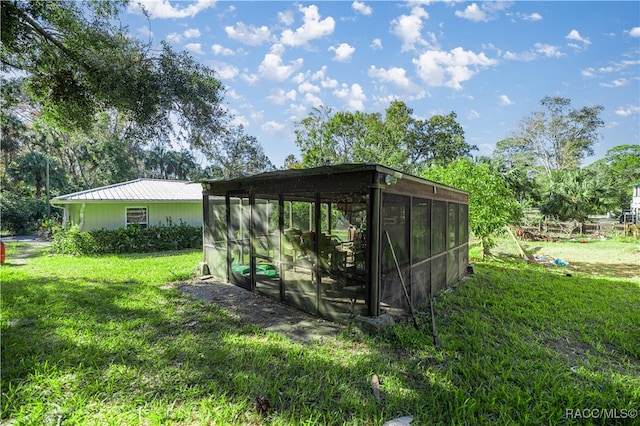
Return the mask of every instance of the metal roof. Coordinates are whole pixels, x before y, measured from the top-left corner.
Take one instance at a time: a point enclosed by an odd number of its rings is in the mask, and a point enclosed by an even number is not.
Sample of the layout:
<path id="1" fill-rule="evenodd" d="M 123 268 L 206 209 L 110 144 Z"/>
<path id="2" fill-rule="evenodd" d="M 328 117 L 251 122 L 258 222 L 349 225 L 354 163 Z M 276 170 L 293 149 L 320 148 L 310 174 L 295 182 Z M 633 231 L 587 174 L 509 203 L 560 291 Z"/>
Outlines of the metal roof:
<path id="1" fill-rule="evenodd" d="M 66 195 L 56 197 L 51 200 L 51 204 L 63 204 L 93 202 L 114 202 L 131 201 L 164 202 L 176 201 L 183 202 L 202 202 L 202 185 L 186 181 L 151 179 L 137 179 L 134 180 L 102 187 L 73 193 Z"/>
<path id="2" fill-rule="evenodd" d="M 468 192 L 454 187 L 399 171 L 395 169 L 376 163 L 343 163 L 300 169 L 288 169 L 265 172 L 253 175 L 224 179 L 207 179 L 200 181 L 203 184 L 211 186 L 230 184 L 239 184 L 237 185 L 250 184 L 253 182 L 273 182 L 278 180 L 292 182 L 296 179 L 300 178 L 305 179 L 315 176 L 323 177 L 338 176 L 342 174 L 362 172 L 377 172 L 391 175 L 395 177 L 404 179 L 422 184 L 428 184 L 437 186 L 461 194 L 468 194 Z"/>

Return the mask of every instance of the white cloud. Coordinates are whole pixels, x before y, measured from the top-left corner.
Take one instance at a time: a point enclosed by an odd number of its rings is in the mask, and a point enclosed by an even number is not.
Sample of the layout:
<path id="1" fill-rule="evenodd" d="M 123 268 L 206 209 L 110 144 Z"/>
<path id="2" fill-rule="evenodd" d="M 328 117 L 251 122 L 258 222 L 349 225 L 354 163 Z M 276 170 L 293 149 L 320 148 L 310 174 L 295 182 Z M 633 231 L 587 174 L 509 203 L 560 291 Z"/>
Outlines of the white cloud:
<path id="1" fill-rule="evenodd" d="M 285 125 L 272 120 L 265 123 L 261 126 L 261 129 L 267 133 L 272 134 L 278 134 L 282 132 L 282 131 L 286 129 Z"/>
<path id="2" fill-rule="evenodd" d="M 509 60 L 514 60 L 526 62 L 532 61 L 537 59 L 541 56 L 548 57 L 561 57 L 565 55 L 560 49 L 560 47 L 546 44 L 542 43 L 534 43 L 534 50 L 529 50 L 518 53 L 506 51 L 502 58 Z"/>
<path id="3" fill-rule="evenodd" d="M 311 5 L 308 7 L 298 6 L 299 11 L 303 13 L 303 25 L 299 27 L 294 31 L 288 29 L 283 31 L 281 35 L 281 43 L 285 45 L 294 46 L 306 46 L 312 40 L 320 38 L 333 33 L 335 26 L 335 21 L 331 16 L 321 20 L 317 5 Z"/>
<path id="4" fill-rule="evenodd" d="M 230 56 L 234 55 L 234 53 L 232 49 L 226 48 L 219 44 L 215 44 L 211 46 L 212 52 L 213 50 L 214 55 L 218 56 L 219 55 L 226 56 Z"/>
<path id="5" fill-rule="evenodd" d="M 303 99 L 304 104 L 309 105 L 313 107 L 319 107 L 323 105 L 323 100 L 318 97 L 314 95 L 311 93 L 306 93 Z"/>
<path id="6" fill-rule="evenodd" d="M 240 100 L 242 98 L 234 89 L 230 88 L 225 92 L 225 98 L 227 98 L 236 100 Z"/>
<path id="7" fill-rule="evenodd" d="M 364 110 L 364 102 L 367 99 L 362 88 L 359 84 L 355 83 L 350 86 L 346 84 L 342 84 L 340 88 L 334 91 L 333 94 L 338 98 L 345 102 L 346 107 L 353 111 L 360 111 Z"/>
<path id="8" fill-rule="evenodd" d="M 526 62 L 532 61 L 536 59 L 537 55 L 533 52 L 529 51 L 525 51 L 520 53 L 513 53 L 515 52 L 506 51 L 504 55 L 503 56 L 504 59 L 509 60 L 514 60 Z"/>
<path id="9" fill-rule="evenodd" d="M 578 31 L 573 28 L 565 38 L 568 40 L 575 42 L 579 42 L 581 44 L 569 42 L 568 45 L 576 50 L 584 50 L 587 46 L 591 44 L 590 39 L 582 37 Z"/>
<path id="10" fill-rule="evenodd" d="M 402 15 L 391 21 L 392 29 L 392 33 L 402 40 L 402 51 L 414 50 L 416 45 L 429 46 L 429 43 L 422 37 L 423 19 L 428 19 L 429 15 L 421 6 L 414 6 L 411 10 L 410 15 Z"/>
<path id="11" fill-rule="evenodd" d="M 431 50 L 427 51 L 412 61 L 416 65 L 417 73 L 427 85 L 434 87 L 450 87 L 456 90 L 462 89 L 461 83 L 470 79 L 476 73 L 478 68 L 494 65 L 497 61 L 489 58 L 483 53 L 477 54 L 471 51 L 466 51 L 461 47 L 457 47 L 448 52 Z"/>
<path id="12" fill-rule="evenodd" d="M 317 93 L 321 91 L 320 87 L 319 87 L 308 81 L 303 81 L 298 87 L 298 91 L 301 93 Z"/>
<path id="13" fill-rule="evenodd" d="M 242 126 L 246 128 L 250 125 L 250 121 L 247 118 L 235 111 L 231 110 L 230 113 L 231 119 L 230 121 L 232 125 L 238 127 L 238 126 Z"/>
<path id="14" fill-rule="evenodd" d="M 534 22 L 539 21 L 543 19 L 542 15 L 541 15 L 537 13 L 533 13 L 529 14 L 518 14 L 518 15 L 521 19 L 525 21 L 529 21 Z"/>
<path id="15" fill-rule="evenodd" d="M 195 38 L 199 38 L 201 35 L 199 29 L 188 29 L 183 32 L 184 37 L 187 39 Z"/>
<path id="16" fill-rule="evenodd" d="M 314 73 L 311 77 L 311 81 L 319 81 L 322 88 L 328 88 L 330 89 L 338 87 L 338 83 L 337 80 L 329 78 L 327 75 L 327 66 L 323 66 L 321 69 Z"/>
<path id="17" fill-rule="evenodd" d="M 256 27 L 252 25 L 247 25 L 242 22 L 237 22 L 235 26 L 226 26 L 225 31 L 228 37 L 247 45 L 253 46 L 257 46 L 271 41 L 271 35 L 270 31 L 266 26 Z"/>
<path id="18" fill-rule="evenodd" d="M 292 122 L 296 122 L 301 120 L 307 116 L 307 107 L 303 104 L 290 104 L 287 110 L 291 114 L 289 118 Z M 321 103 L 316 106 L 323 105 Z"/>
<path id="19" fill-rule="evenodd" d="M 270 53 L 266 54 L 262 62 L 258 68 L 258 76 L 264 79 L 278 81 L 283 81 L 290 77 L 295 72 L 303 66 L 303 59 L 299 58 L 294 61 L 291 61 L 289 65 L 283 65 L 282 59 L 282 55 L 284 52 L 284 47 L 279 44 L 275 44 L 271 49 Z"/>
<path id="20" fill-rule="evenodd" d="M 456 11 L 455 15 L 461 18 L 469 20 L 473 22 L 487 22 L 498 18 L 501 11 L 509 8 L 514 3 L 510 1 L 482 1 L 479 6 L 476 2 L 469 5 L 462 11 Z"/>
<path id="21" fill-rule="evenodd" d="M 185 45 L 185 49 L 188 51 L 198 54 L 203 54 L 201 43 L 189 43 Z"/>
<path id="22" fill-rule="evenodd" d="M 586 44 L 592 44 L 589 40 L 582 37 L 577 30 L 574 29 L 570 31 L 570 32 L 565 38 L 570 39 L 568 40 L 573 40 L 582 42 Z"/>
<path id="23" fill-rule="evenodd" d="M 640 27 L 635 27 L 628 31 L 628 32 L 631 37 L 640 37 Z"/>
<path id="24" fill-rule="evenodd" d="M 593 68 L 589 68 L 582 70 L 582 72 L 581 73 L 583 77 L 591 78 L 596 76 L 595 71 Z"/>
<path id="25" fill-rule="evenodd" d="M 171 33 L 166 36 L 166 39 L 170 42 L 174 43 L 178 43 L 182 41 L 182 35 L 177 33 Z"/>
<path id="26" fill-rule="evenodd" d="M 189 4 L 187 7 L 179 8 L 172 6 L 169 0 L 134 0 L 128 7 L 128 11 L 134 13 L 142 13 L 143 10 L 146 11 L 151 19 L 160 18 L 178 18 L 193 17 L 202 11 L 215 6 L 217 0 L 198 0 L 194 3 Z"/>
<path id="27" fill-rule="evenodd" d="M 251 111 L 250 116 L 250 117 L 254 123 L 255 122 L 262 121 L 264 117 L 264 111 Z M 250 104 L 246 105 L 242 105 L 245 106 L 248 108 L 252 108 L 254 106 Z"/>
<path id="28" fill-rule="evenodd" d="M 419 91 L 420 88 L 409 79 L 406 75 L 406 70 L 402 68 L 394 67 L 388 69 L 378 68 L 372 65 L 368 71 L 368 75 L 373 78 L 386 82 L 389 82 L 408 93 Z"/>
<path id="29" fill-rule="evenodd" d="M 633 114 L 640 113 L 640 106 L 636 105 L 630 105 L 627 107 L 619 107 L 615 112 L 615 114 L 624 117 L 626 117 Z"/>
<path id="30" fill-rule="evenodd" d="M 292 90 L 286 91 L 282 89 L 278 88 L 278 89 L 273 90 L 268 98 L 272 103 L 277 105 L 281 105 L 288 101 L 295 101 L 297 94 L 296 90 Z"/>
<path id="31" fill-rule="evenodd" d="M 142 26 L 137 29 L 137 32 L 141 35 L 146 38 L 152 39 L 153 38 L 153 34 L 151 30 L 150 30 L 148 26 Z"/>
<path id="32" fill-rule="evenodd" d="M 350 62 L 352 55 L 356 49 L 347 43 L 342 43 L 337 47 L 332 46 L 328 48 L 328 51 L 332 51 L 336 53 L 332 59 L 333 60 L 339 62 Z"/>
<path id="33" fill-rule="evenodd" d="M 609 83 L 600 83 L 600 86 L 611 88 L 621 87 L 626 86 L 629 82 L 628 80 L 624 78 L 620 78 L 612 81 Z"/>
<path id="34" fill-rule="evenodd" d="M 523 52 L 519 53 L 515 53 L 507 50 L 503 56 L 504 59 L 509 60 L 515 60 L 519 61 L 528 62 L 536 59 L 538 57 L 537 56 L 534 52 L 528 51 Z"/>
<path id="35" fill-rule="evenodd" d="M 582 75 L 589 78 L 596 77 L 603 77 L 608 74 L 623 72 L 629 67 L 638 67 L 640 64 L 640 60 L 624 60 L 619 62 L 614 62 L 609 66 L 597 68 L 589 67 L 583 70 L 582 71 Z M 619 87 L 630 83 L 627 79 L 622 78 L 615 80 L 611 83 L 601 83 L 601 86 L 610 87 Z"/>
<path id="36" fill-rule="evenodd" d="M 482 8 L 490 13 L 496 13 L 507 9 L 511 7 L 514 3 L 513 1 L 486 1 L 482 3 Z"/>
<path id="37" fill-rule="evenodd" d="M 297 84 L 301 84 L 303 82 L 308 78 L 309 74 L 309 72 L 304 72 L 306 73 L 300 73 L 295 76 L 291 78 L 291 81 Z"/>
<path id="38" fill-rule="evenodd" d="M 380 38 L 375 38 L 370 45 L 370 47 L 374 50 L 378 50 L 383 49 L 383 47 L 382 42 Z"/>
<path id="39" fill-rule="evenodd" d="M 480 113 L 479 113 L 473 109 L 472 109 L 466 114 L 467 119 L 472 120 L 477 119 L 480 117 Z"/>
<path id="40" fill-rule="evenodd" d="M 235 78 L 239 73 L 239 69 L 233 65 L 223 62 L 216 61 L 212 61 L 210 65 L 223 80 L 231 80 Z"/>
<path id="41" fill-rule="evenodd" d="M 171 33 L 166 36 L 167 40 L 174 43 L 179 43 L 186 39 L 200 38 L 201 32 L 197 29 L 188 29 L 181 33 Z"/>
<path id="42" fill-rule="evenodd" d="M 278 20 L 288 26 L 292 25 L 294 23 L 295 19 L 292 12 L 290 11 L 287 11 L 283 12 L 278 12 Z"/>
<path id="43" fill-rule="evenodd" d="M 352 4 L 352 8 L 356 11 L 362 14 L 367 16 L 372 14 L 373 11 L 371 7 L 362 2 L 355 0 Z"/>
<path id="44" fill-rule="evenodd" d="M 476 3 L 471 3 L 473 4 L 467 6 L 463 11 L 455 11 L 455 15 L 462 18 L 475 22 L 485 22 L 489 21 L 486 12 L 479 7 Z"/>
<path id="45" fill-rule="evenodd" d="M 500 105 L 509 106 L 507 105 L 512 105 L 512 102 L 507 95 L 502 95 L 499 97 L 499 101 Z"/>
<path id="46" fill-rule="evenodd" d="M 540 43 L 534 43 L 536 53 L 538 53 L 543 55 L 547 57 L 560 57 L 564 56 L 559 47 L 551 45 Z"/>

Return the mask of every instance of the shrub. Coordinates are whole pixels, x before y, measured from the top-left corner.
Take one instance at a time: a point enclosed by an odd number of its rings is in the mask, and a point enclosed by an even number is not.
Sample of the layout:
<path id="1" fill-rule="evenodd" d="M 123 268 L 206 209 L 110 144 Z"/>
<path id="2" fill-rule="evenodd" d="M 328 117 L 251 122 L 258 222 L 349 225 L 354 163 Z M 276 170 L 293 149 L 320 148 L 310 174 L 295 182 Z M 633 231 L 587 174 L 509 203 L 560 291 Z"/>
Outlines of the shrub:
<path id="1" fill-rule="evenodd" d="M 56 227 L 53 232 L 53 236 L 52 247 L 54 252 L 59 254 L 82 255 L 89 255 L 97 253 L 97 245 L 92 235 L 88 233 L 80 231 L 77 225 L 73 225 L 69 229 L 64 230 L 60 227 Z"/>
<path id="2" fill-rule="evenodd" d="M 20 194 L 3 191 L 0 207 L 1 226 L 3 231 L 8 231 L 12 234 L 17 235 L 34 232 L 38 229 L 42 220 L 47 216 L 47 204 L 45 200 L 24 197 Z"/>
<path id="3" fill-rule="evenodd" d="M 63 254 L 87 255 L 136 253 L 187 249 L 202 247 L 202 229 L 188 225 L 183 222 L 176 226 L 153 226 L 146 228 L 135 225 L 114 230 L 101 229 L 84 232 L 79 231 L 76 225 L 68 230 L 55 233 L 53 247 L 55 252 Z"/>

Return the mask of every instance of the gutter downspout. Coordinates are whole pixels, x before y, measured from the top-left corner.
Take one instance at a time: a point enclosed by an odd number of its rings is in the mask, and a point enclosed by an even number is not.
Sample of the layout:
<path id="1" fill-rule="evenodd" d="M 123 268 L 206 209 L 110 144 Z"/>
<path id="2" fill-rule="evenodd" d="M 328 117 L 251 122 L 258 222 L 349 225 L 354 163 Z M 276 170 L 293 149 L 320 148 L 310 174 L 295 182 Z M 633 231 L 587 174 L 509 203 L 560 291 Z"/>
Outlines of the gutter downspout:
<path id="1" fill-rule="evenodd" d="M 78 227 L 81 232 L 83 229 L 84 224 L 85 212 L 86 203 L 82 203 L 82 204 L 79 215 L 79 222 Z"/>

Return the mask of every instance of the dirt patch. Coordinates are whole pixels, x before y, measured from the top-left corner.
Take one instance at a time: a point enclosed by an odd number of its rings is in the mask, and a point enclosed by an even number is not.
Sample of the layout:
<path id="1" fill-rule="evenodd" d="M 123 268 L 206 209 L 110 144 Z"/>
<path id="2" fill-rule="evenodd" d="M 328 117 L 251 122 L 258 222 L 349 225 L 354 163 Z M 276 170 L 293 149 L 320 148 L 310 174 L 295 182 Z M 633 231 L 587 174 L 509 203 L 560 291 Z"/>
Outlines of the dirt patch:
<path id="1" fill-rule="evenodd" d="M 182 293 L 196 300 L 202 300 L 226 311 L 230 315 L 238 319 L 244 325 L 255 324 L 267 331 L 282 333 L 292 340 L 304 343 L 309 343 L 317 340 L 333 338 L 343 330 L 344 326 L 311 315 L 273 299 L 237 286 L 211 279 L 205 279 L 189 282 L 183 282 L 175 285 Z"/>
<path id="2" fill-rule="evenodd" d="M 34 237 L 10 237 L 1 239 L 7 244 L 11 244 L 19 248 L 7 255 L 4 265 L 11 266 L 23 265 L 27 263 L 29 258 L 37 256 L 48 250 L 52 244 L 51 241 L 41 239 Z"/>

